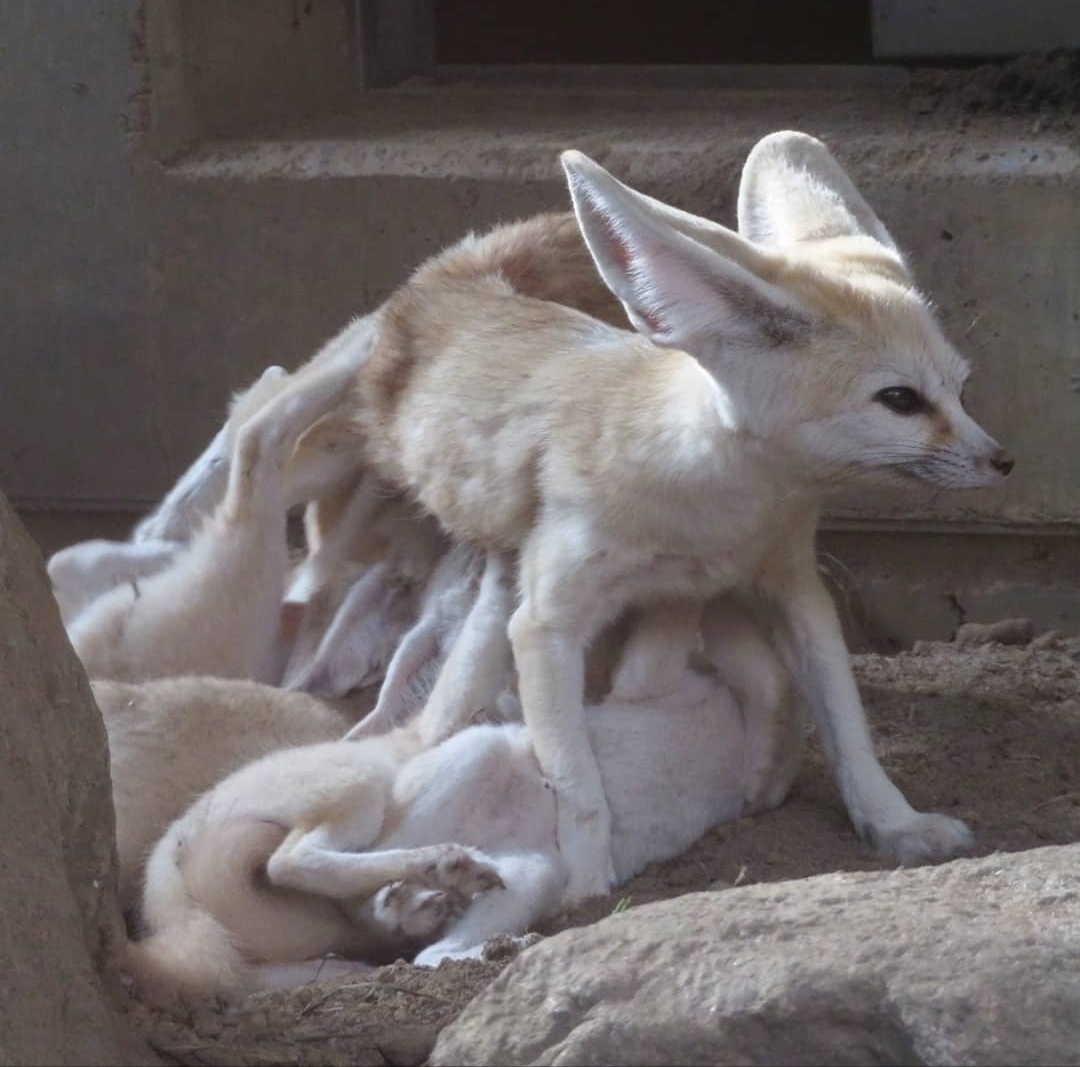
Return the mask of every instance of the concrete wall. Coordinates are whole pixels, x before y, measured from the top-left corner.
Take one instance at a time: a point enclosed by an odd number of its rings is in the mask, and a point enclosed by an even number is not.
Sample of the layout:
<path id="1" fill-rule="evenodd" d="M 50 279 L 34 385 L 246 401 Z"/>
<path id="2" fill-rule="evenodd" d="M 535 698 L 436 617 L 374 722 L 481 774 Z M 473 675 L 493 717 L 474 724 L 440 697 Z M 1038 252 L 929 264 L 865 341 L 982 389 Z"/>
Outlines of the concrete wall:
<path id="1" fill-rule="evenodd" d="M 203 137 L 297 114 L 341 97 L 352 82 L 348 8 L 335 0 L 305 3 L 280 0 L 78 3 L 73 0 L 13 0 L 0 6 L 0 39 L 5 43 L 0 97 L 2 232 L 0 287 L 6 303 L 0 436 L 0 482 L 16 504 L 61 507 L 141 506 L 158 496 L 223 409 L 226 393 L 259 358 L 256 354 L 234 369 L 219 324 L 250 298 L 241 288 L 226 293 L 230 263 L 250 260 L 244 247 L 208 247 L 186 293 L 172 279 L 173 258 L 201 235 L 176 229 L 167 160 Z M 200 293 L 216 289 L 218 346 L 194 349 L 184 331 Z M 341 313 L 321 325 L 322 333 L 335 328 Z"/>
<path id="2" fill-rule="evenodd" d="M 0 5 L 0 31 L 8 46 L 0 108 L 10 150 L 0 168 L 7 231 L 0 285 L 10 295 L 0 439 L 0 483 L 43 537 L 62 538 L 63 516 L 97 508 L 103 528 L 118 529 L 165 490 L 218 426 L 229 394 L 271 363 L 297 364 L 355 313 L 379 301 L 421 258 L 468 229 L 567 202 L 556 153 L 571 144 L 591 153 L 631 183 L 689 209 L 730 221 L 739 169 L 752 142 L 774 128 L 797 127 L 827 138 L 892 229 L 975 366 L 969 406 L 1019 459 L 1010 487 L 992 494 L 848 497 L 831 515 L 847 532 L 835 535 L 895 635 L 947 629 L 955 614 L 944 591 L 922 621 L 916 591 L 945 568 L 969 603 L 998 615 L 1009 600 L 993 582 L 1011 581 L 1046 624 L 1072 625 L 1080 598 L 1030 552 L 1041 537 L 1071 546 L 1080 512 L 1080 451 L 1074 447 L 1080 396 L 1069 388 L 1080 345 L 1080 157 L 1069 129 L 1023 117 L 967 116 L 909 99 L 895 79 L 786 90 L 646 89 L 608 77 L 600 89 L 550 82 L 540 90 L 511 82 L 354 92 L 355 54 L 350 6 L 333 0 L 168 0 L 123 4 L 27 3 Z M 1072 549 L 1049 556 L 1071 567 Z M 980 567 L 955 566 L 970 555 Z"/>
<path id="3" fill-rule="evenodd" d="M 871 0 L 874 55 L 891 58 L 916 57 L 1002 56 L 1080 46 L 1080 6 L 1058 0 Z"/>
<path id="4" fill-rule="evenodd" d="M 122 485 L 124 493 L 139 497 L 154 492 L 166 475 L 164 447 L 152 419 L 135 401 L 152 372 L 141 357 L 146 350 L 150 290 L 144 264 L 145 235 L 138 222 L 139 184 L 132 171 L 131 129 L 140 71 L 132 59 L 131 36 L 135 5 L 122 2 L 88 4 L 70 0 L 45 5 L 29 0 L 0 4 L 0 38 L 5 44 L 0 73 L 0 142 L 4 145 L 0 176 L 2 247 L 0 290 L 5 294 L 0 433 L 0 483 L 14 500 L 34 498 L 75 502 L 107 497 Z"/>

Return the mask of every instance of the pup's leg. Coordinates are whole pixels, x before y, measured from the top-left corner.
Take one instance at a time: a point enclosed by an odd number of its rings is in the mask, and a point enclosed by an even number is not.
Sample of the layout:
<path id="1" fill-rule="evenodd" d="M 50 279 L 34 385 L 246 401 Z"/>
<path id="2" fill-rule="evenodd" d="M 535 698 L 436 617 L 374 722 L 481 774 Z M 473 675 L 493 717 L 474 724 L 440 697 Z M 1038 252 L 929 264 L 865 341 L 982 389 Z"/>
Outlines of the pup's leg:
<path id="1" fill-rule="evenodd" d="M 617 702 L 644 702 L 665 696 L 677 689 L 684 680 L 690 653 L 699 645 L 698 635 L 702 606 L 700 602 L 686 601 L 670 601 L 653 605 L 644 611 L 624 648 L 613 682 L 609 700 Z"/>
<path id="2" fill-rule="evenodd" d="M 358 740 L 385 732 L 399 722 L 406 705 L 406 695 L 419 671 L 438 653 L 441 630 L 438 619 L 429 613 L 424 615 L 402 638 L 390 662 L 375 706 L 369 715 L 352 727 L 344 737 L 348 740 Z"/>
<path id="3" fill-rule="evenodd" d="M 204 451 L 183 474 L 151 514 L 136 524 L 131 533 L 132 542 L 172 541 L 187 543 L 197 531 L 199 525 L 221 500 L 227 483 L 230 442 L 227 427 L 222 426 Z"/>
<path id="4" fill-rule="evenodd" d="M 69 624 L 94 601 L 118 585 L 136 583 L 162 571 L 171 564 L 185 548 L 180 542 L 162 541 L 121 542 L 97 539 L 71 545 L 54 553 L 48 560 L 47 569 L 65 626 Z"/>
<path id="5" fill-rule="evenodd" d="M 347 733 L 347 739 L 354 740 L 382 733 L 401 721 L 410 709 L 410 697 L 415 698 L 421 678 L 427 680 L 432 669 L 442 670 L 439 660 L 447 643 L 460 631 L 479 594 L 472 593 L 479 557 L 460 543 L 451 548 L 438 563 L 425 589 L 421 616 L 402 639 L 390 663 L 376 706 L 368 716 Z"/>
<path id="6" fill-rule="evenodd" d="M 129 542 L 97 540 L 71 546 L 56 553 L 50 558 L 48 568 L 65 623 L 72 621 L 83 608 L 115 586 L 139 581 L 160 572 L 173 562 L 219 504 L 226 489 L 232 440 L 230 425 L 227 421 L 205 450 L 184 473 L 153 512 L 134 527 Z M 261 393 L 287 375 L 282 367 L 269 367 L 249 389 L 248 393 Z"/>
<path id="7" fill-rule="evenodd" d="M 710 601 L 703 612 L 701 629 L 705 656 L 737 701 L 745 728 L 747 764 L 744 814 L 774 809 L 785 799 L 798 772 L 805 741 L 805 719 L 802 706 L 796 698 L 790 675 L 773 645 L 747 605 L 734 594 L 725 594 Z"/>
<path id="8" fill-rule="evenodd" d="M 204 520 L 220 503 L 227 485 L 232 438 L 228 420 L 205 450 L 184 473 L 155 510 L 134 527 L 131 540 L 135 542 L 158 541 L 174 541 L 188 543 Z M 288 376 L 283 367 L 273 366 L 266 370 L 246 392 L 253 394 L 261 392 Z"/>
<path id="9" fill-rule="evenodd" d="M 460 917 L 471 900 L 463 893 L 433 889 L 405 881 L 396 881 L 378 890 L 365 907 L 364 919 L 377 927 L 390 938 L 400 941 L 429 941 L 440 935 L 449 921 Z"/>
<path id="10" fill-rule="evenodd" d="M 887 775 L 876 755 L 834 602 L 822 582 L 811 553 L 800 570 L 768 590 L 778 620 L 777 633 L 779 648 L 813 713 L 821 743 L 837 778 L 850 817 L 861 838 L 875 847 L 878 853 L 907 866 L 945 860 L 970 847 L 974 836 L 963 822 L 943 815 L 917 812 Z"/>
<path id="11" fill-rule="evenodd" d="M 307 601 L 332 578 L 336 571 L 349 559 L 350 553 L 361 540 L 382 502 L 382 495 L 374 476 L 365 475 L 357 481 L 345 505 L 333 526 L 320 532 L 320 541 L 299 568 L 289 589 L 287 599 L 291 601 Z M 305 527 L 308 527 L 308 515 L 313 505 L 309 505 L 305 513 Z"/>
<path id="12" fill-rule="evenodd" d="M 218 510 L 173 565 L 135 588 L 119 587 L 100 599 L 78 618 L 69 631 L 74 648 L 91 676 L 133 681 L 165 676 L 198 673 L 276 682 L 274 673 L 288 560 L 284 471 L 298 436 L 316 419 L 337 404 L 352 380 L 346 370 L 332 367 L 309 382 L 305 391 L 284 391 L 255 413 L 237 432 L 226 493 Z"/>
<path id="13" fill-rule="evenodd" d="M 474 900 L 461 918 L 452 924 L 441 939 L 419 953 L 413 962 L 420 966 L 436 966 L 444 959 L 480 958 L 486 941 L 496 936 L 526 933 L 536 922 L 556 912 L 561 903 L 567 873 L 556 853 L 526 853 L 494 856 L 494 863 L 504 887 L 491 890 Z"/>
<path id="14" fill-rule="evenodd" d="M 369 897 L 389 883 L 402 880 L 433 889 L 458 892 L 470 896 L 501 884 L 497 871 L 488 858 L 477 850 L 448 842 L 415 848 L 357 852 L 357 842 L 366 839 L 372 831 L 358 832 L 359 827 L 366 829 L 374 823 L 371 811 L 362 809 L 310 829 L 293 831 L 267 861 L 267 875 L 272 883 L 340 900 Z"/>
<path id="15" fill-rule="evenodd" d="M 492 552 L 487 556 L 477 597 L 439 673 L 433 690 L 418 719 L 420 735 L 426 745 L 433 746 L 467 726 L 478 712 L 495 708 L 497 699 L 508 683 L 514 666 L 507 628 L 514 606 L 515 592 L 512 558 L 505 554 Z"/>

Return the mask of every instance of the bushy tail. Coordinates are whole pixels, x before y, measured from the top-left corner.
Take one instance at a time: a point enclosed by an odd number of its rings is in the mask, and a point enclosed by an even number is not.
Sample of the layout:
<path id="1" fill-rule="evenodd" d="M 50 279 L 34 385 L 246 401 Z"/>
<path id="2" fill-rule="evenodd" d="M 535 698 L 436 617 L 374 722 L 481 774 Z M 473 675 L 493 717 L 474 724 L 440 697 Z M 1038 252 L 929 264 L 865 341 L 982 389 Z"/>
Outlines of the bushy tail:
<path id="1" fill-rule="evenodd" d="M 181 847 L 176 823 L 153 851 L 146 866 L 143 917 L 150 932 L 143 940 L 128 943 L 126 966 L 140 996 L 153 1003 L 167 1003 L 182 996 L 243 995 L 257 986 L 256 972 L 242 950 L 244 936 L 231 922 L 231 913 L 255 907 L 260 899 L 253 882 L 254 872 L 284 836 L 280 828 L 266 823 L 239 820 L 225 823 L 221 842 L 196 833 Z"/>
<path id="2" fill-rule="evenodd" d="M 180 998 L 192 996 L 224 995 L 236 997 L 252 990 L 256 980 L 256 972 L 235 947 L 227 929 L 206 912 L 193 910 L 182 921 L 140 941 L 128 942 L 123 967 L 134 981 L 135 989 L 141 999 L 157 1005 L 166 1005 Z"/>

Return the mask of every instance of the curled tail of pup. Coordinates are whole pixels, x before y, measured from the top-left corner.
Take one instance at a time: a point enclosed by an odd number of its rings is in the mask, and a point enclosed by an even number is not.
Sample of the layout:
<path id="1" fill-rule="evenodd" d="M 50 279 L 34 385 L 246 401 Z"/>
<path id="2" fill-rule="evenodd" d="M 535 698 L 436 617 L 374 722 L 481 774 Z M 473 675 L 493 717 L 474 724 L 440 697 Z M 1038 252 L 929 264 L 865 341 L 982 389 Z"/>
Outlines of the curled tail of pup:
<path id="1" fill-rule="evenodd" d="M 183 998 L 216 995 L 238 998 L 258 987 L 257 972 L 243 948 L 243 934 L 232 921 L 236 912 L 258 911 L 258 895 L 253 884 L 254 872 L 281 840 L 284 831 L 270 824 L 240 820 L 223 824 L 215 834 L 200 833 L 189 819 L 175 822 L 155 846 L 146 865 L 142 908 L 147 937 L 128 943 L 124 964 L 140 998 L 162 1006 Z"/>
<path id="2" fill-rule="evenodd" d="M 122 967 L 132 981 L 136 993 L 141 1000 L 159 1006 L 167 1006 L 183 999 L 216 995 L 239 996 L 254 989 L 256 972 L 234 945 L 228 930 L 208 913 L 192 910 L 183 920 L 141 940 L 128 943 Z"/>

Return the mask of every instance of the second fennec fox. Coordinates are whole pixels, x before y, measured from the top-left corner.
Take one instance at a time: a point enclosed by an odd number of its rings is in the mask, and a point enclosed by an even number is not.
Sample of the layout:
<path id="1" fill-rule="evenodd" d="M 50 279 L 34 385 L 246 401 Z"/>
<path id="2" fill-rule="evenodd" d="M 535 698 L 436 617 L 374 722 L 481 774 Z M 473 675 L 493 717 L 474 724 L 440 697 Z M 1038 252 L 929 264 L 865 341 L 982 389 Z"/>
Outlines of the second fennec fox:
<path id="1" fill-rule="evenodd" d="M 739 232 L 682 213 L 630 189 L 578 152 L 562 155 L 576 216 L 603 283 L 618 297 L 638 333 L 629 333 L 559 303 L 556 283 L 536 274 L 559 269 L 544 243 L 544 225 L 565 242 L 564 220 L 526 223 L 467 238 L 427 262 L 378 310 L 377 338 L 361 358 L 344 412 L 323 421 L 330 436 L 349 426 L 378 477 L 421 502 L 453 537 L 491 551 L 518 551 L 520 600 L 510 625 L 522 707 L 538 760 L 558 793 L 559 844 L 570 871 L 569 900 L 607 891 L 611 881 L 610 816 L 583 719 L 583 653 L 596 632 L 628 605 L 735 590 L 756 602 L 813 716 L 856 830 L 882 854 L 906 864 L 942 860 L 968 847 L 972 834 L 958 819 L 915 811 L 882 769 L 874 749 L 836 612 L 815 565 L 815 529 L 828 491 L 860 475 L 960 489 L 997 485 L 1013 462 L 962 408 L 961 391 L 970 368 L 944 336 L 891 236 L 825 146 L 805 134 L 781 131 L 758 142 L 745 163 L 739 194 Z M 321 461 L 319 425 L 306 435 L 293 459 L 295 478 Z M 579 290 L 591 287 L 575 252 L 565 255 Z"/>

